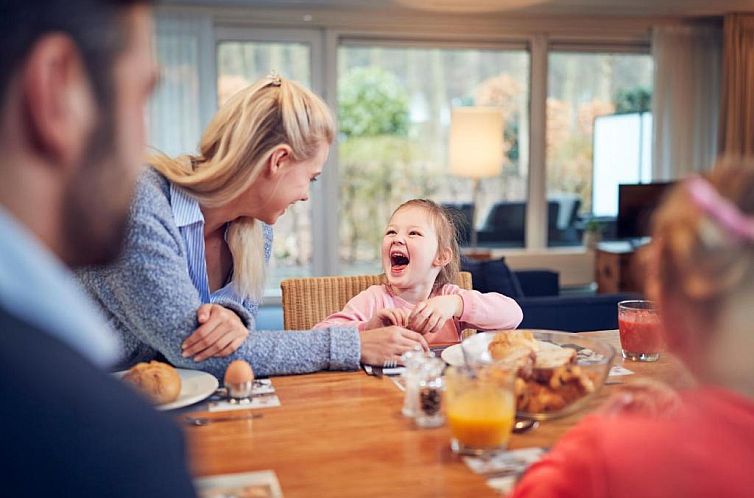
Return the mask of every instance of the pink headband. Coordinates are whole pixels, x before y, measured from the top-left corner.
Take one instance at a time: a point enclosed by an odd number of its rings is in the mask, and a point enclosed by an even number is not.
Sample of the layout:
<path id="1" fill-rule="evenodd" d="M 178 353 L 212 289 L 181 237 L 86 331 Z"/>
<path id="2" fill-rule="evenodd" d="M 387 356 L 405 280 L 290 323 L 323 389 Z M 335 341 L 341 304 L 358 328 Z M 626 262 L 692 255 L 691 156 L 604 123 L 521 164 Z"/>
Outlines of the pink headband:
<path id="1" fill-rule="evenodd" d="M 697 176 L 687 179 L 685 185 L 694 203 L 701 209 L 717 221 L 723 228 L 740 241 L 754 241 L 754 217 L 744 215 L 732 202 L 720 195 L 714 187 L 704 178 Z"/>

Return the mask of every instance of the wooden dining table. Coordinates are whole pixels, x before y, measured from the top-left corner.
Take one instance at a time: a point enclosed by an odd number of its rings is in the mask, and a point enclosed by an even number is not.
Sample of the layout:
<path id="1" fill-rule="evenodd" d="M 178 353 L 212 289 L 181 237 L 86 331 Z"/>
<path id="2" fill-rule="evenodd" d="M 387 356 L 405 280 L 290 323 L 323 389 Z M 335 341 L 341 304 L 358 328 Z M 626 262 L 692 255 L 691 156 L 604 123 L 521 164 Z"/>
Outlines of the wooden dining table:
<path id="1" fill-rule="evenodd" d="M 329 372 L 272 378 L 282 406 L 252 411 L 263 415 L 259 418 L 217 423 L 201 427 L 185 427 L 193 475 L 202 476 L 272 469 L 276 474 L 286 498 L 300 497 L 455 496 L 496 496 L 483 477 L 472 472 L 450 448 L 450 433 L 447 425 L 432 429 L 422 429 L 401 414 L 404 395 L 390 378 L 370 376 L 360 372 Z M 635 362 L 621 359 L 619 352 L 613 363 L 633 371 L 632 375 L 612 377 L 583 409 L 568 416 L 544 422 L 530 432 L 512 435 L 508 448 L 551 447 L 563 433 L 596 408 L 622 384 L 646 377 L 662 381 L 676 388 L 689 387 L 693 382 L 691 376 L 677 359 L 666 353 L 656 362 Z M 609 342 L 620 352 L 617 330 L 582 333 Z M 250 411 L 238 411 L 230 415 L 247 416 Z M 228 412 L 197 415 L 227 416 Z"/>

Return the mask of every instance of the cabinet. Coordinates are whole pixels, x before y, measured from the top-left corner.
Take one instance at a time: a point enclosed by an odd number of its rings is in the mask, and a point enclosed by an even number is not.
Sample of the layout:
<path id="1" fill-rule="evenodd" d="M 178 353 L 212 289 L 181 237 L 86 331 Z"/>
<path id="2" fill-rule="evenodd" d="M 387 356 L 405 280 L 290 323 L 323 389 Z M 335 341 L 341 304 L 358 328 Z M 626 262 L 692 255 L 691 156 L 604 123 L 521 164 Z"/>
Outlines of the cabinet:
<path id="1" fill-rule="evenodd" d="M 643 278 L 638 264 L 639 260 L 638 254 L 642 249 L 637 249 L 628 242 L 604 242 L 597 245 L 595 252 L 595 276 L 598 293 L 638 292 L 643 293 Z"/>

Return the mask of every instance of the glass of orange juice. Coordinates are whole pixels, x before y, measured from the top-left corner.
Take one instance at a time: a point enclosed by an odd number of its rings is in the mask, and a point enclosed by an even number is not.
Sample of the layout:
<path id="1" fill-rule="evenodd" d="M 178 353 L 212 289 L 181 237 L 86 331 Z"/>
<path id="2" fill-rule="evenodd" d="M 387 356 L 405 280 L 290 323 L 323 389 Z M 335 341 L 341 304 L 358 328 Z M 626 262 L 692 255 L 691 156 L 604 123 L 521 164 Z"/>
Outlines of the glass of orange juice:
<path id="1" fill-rule="evenodd" d="M 514 373 L 498 365 L 491 364 L 473 368 L 465 367 L 449 367 L 445 374 L 446 392 L 446 414 L 452 437 L 451 446 L 454 452 L 462 454 L 482 455 L 506 449 L 515 419 Z"/>

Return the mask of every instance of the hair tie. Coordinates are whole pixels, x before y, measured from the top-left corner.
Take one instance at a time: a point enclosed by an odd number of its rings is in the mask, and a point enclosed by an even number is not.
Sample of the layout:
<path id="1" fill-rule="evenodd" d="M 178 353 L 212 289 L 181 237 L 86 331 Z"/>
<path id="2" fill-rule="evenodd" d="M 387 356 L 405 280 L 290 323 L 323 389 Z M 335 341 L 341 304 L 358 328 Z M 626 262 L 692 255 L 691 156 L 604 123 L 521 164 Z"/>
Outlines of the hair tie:
<path id="1" fill-rule="evenodd" d="M 730 234 L 739 241 L 754 241 L 754 217 L 744 215 L 736 205 L 719 194 L 717 190 L 705 179 L 699 176 L 695 176 L 686 180 L 685 185 L 694 203 L 702 210 L 713 218 Z"/>
<path id="2" fill-rule="evenodd" d="M 270 81 L 269 84 L 275 86 L 280 87 L 282 84 L 282 78 L 279 73 L 275 70 L 271 70 L 267 77 Z"/>

